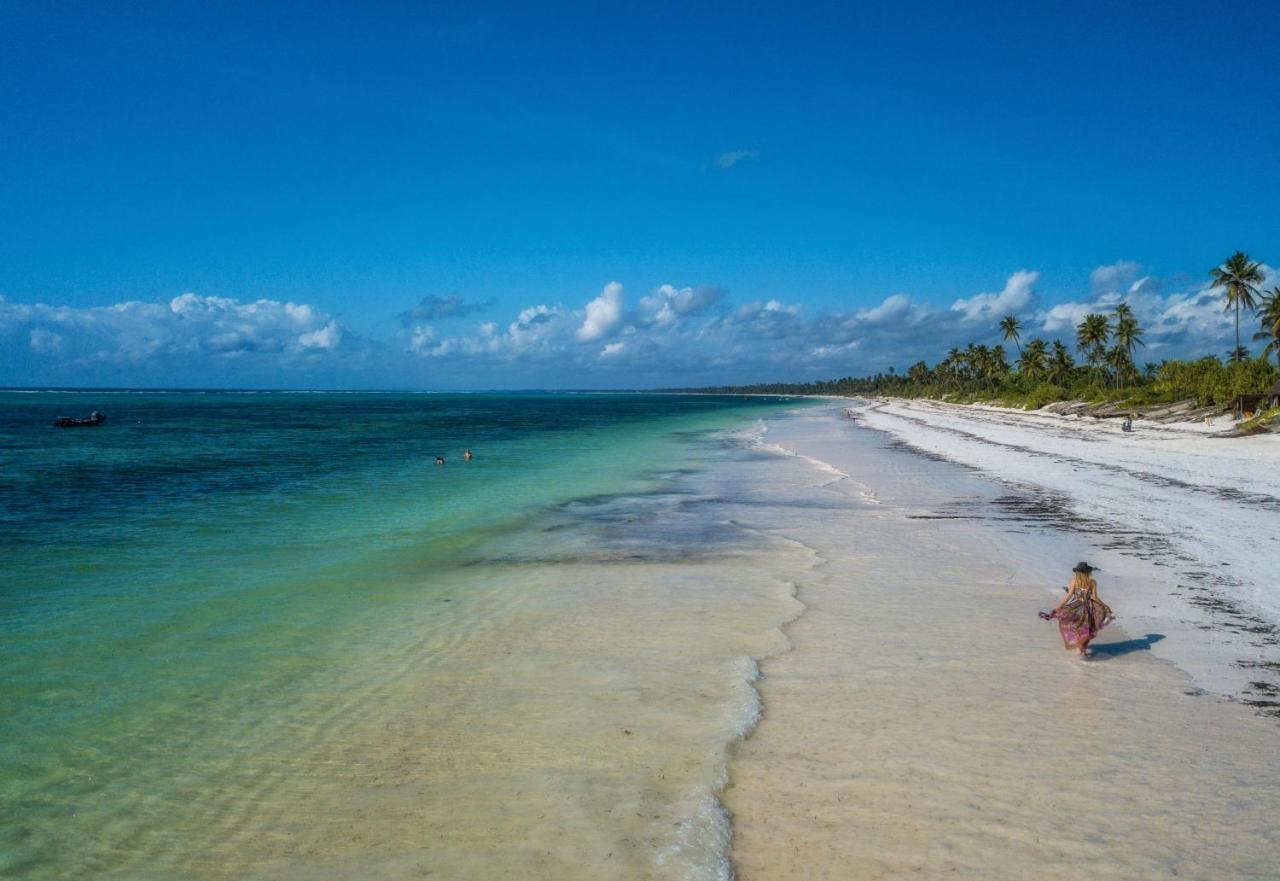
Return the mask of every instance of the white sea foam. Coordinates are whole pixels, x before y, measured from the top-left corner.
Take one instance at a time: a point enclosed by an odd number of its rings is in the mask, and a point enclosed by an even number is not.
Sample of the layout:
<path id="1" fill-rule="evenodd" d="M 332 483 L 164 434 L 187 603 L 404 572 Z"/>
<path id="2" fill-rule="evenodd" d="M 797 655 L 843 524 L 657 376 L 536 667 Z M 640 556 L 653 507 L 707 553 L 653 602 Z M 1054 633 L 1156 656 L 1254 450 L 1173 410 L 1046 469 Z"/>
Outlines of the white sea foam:
<path id="1" fill-rule="evenodd" d="M 693 792 L 685 803 L 678 806 L 677 813 L 683 816 L 674 826 L 667 842 L 661 846 L 655 856 L 655 864 L 674 881 L 732 881 L 733 871 L 728 855 L 732 834 L 731 820 L 727 811 L 715 794 L 705 790 Z"/>

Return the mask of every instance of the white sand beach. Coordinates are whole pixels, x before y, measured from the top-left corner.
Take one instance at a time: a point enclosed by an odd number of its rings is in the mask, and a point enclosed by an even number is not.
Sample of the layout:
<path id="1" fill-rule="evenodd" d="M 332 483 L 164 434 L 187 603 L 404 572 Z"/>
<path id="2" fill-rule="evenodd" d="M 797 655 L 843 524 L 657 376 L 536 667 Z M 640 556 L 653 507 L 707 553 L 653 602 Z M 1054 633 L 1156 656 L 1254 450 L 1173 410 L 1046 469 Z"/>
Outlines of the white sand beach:
<path id="1" fill-rule="evenodd" d="M 733 861 L 740 879 L 899 878 L 1046 879 L 1275 878 L 1280 871 L 1280 834 L 1274 821 L 1280 802 L 1280 723 L 1258 707 L 1200 686 L 1191 673 L 1220 688 L 1235 682 L 1229 651 L 1268 652 L 1264 633 L 1219 644 L 1216 613 L 1196 619 L 1213 632 L 1177 620 L 1183 605 L 1158 606 L 1158 591 L 1174 592 L 1176 568 L 1154 554 L 1124 547 L 1154 516 L 1081 533 L 1068 517 L 1078 500 L 1067 492 L 1093 487 L 1115 506 L 1144 489 L 1134 504 L 1165 504 L 1175 540 L 1202 515 L 1211 523 L 1263 529 L 1275 515 L 1263 502 L 1231 511 L 1231 499 L 1211 492 L 1246 480 L 1251 462 L 1273 454 L 1254 445 L 1213 457 L 1219 442 L 1168 432 L 1140 433 L 1133 444 L 1057 423 L 923 405 L 861 405 L 855 420 L 842 419 L 840 404 L 771 421 L 761 447 L 810 461 L 810 488 L 757 485 L 759 514 L 804 540 L 825 561 L 797 586 L 806 612 L 786 627 L 792 650 L 761 663 L 764 719 L 735 753 L 725 802 L 734 819 Z M 1119 613 L 1086 662 L 1063 650 L 1055 628 L 1034 615 L 1055 602 L 1074 562 L 1082 558 L 1101 563 L 1101 594 Z M 982 452 L 990 472 L 939 461 L 936 454 L 977 457 Z M 1208 534 L 1244 552 L 1257 547 L 1220 526 Z M 1038 507 L 1037 475 L 1058 493 L 1046 513 Z M 991 478 L 1005 462 L 1023 485 L 1011 488 Z M 1087 526 L 1114 512 L 1079 501 Z M 1206 498 L 1202 509 L 1180 510 L 1177 493 Z M 934 455 L 917 455 L 901 442 L 908 439 Z M 1142 475 L 1169 474 L 1167 488 Z M 1240 604 L 1255 599 L 1244 578 Z M 1231 587 L 1209 582 L 1204 592 Z"/>
<path id="2" fill-rule="evenodd" d="M 1273 565 L 1280 556 L 1280 437 L 1214 438 L 1203 423 L 1162 425 L 1138 420 L 1132 433 L 1123 432 L 1117 420 L 1065 417 L 1045 413 L 900 400 L 857 404 L 851 412 L 866 425 L 888 433 L 912 447 L 978 469 L 982 474 L 1033 495 L 1043 503 L 1043 523 L 1090 535 L 1097 564 L 1105 568 L 1116 608 L 1129 627 L 1177 636 L 1152 647 L 1155 654 L 1177 661 L 1206 688 L 1263 704 L 1280 700 L 1280 592 Z"/>

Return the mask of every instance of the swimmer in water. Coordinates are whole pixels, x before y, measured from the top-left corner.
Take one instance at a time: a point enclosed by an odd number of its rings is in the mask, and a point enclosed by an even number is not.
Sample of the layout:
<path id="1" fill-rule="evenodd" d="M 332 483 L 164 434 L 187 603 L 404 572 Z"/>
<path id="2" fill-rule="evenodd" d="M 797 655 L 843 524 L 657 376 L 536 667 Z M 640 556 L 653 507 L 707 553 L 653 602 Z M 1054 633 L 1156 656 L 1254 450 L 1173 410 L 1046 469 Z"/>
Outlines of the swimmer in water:
<path id="1" fill-rule="evenodd" d="M 444 465 L 445 461 L 444 457 L 437 455 L 435 465 Z"/>
<path id="2" fill-rule="evenodd" d="M 471 450 L 467 449 L 464 453 L 464 461 L 470 461 L 474 458 Z"/>

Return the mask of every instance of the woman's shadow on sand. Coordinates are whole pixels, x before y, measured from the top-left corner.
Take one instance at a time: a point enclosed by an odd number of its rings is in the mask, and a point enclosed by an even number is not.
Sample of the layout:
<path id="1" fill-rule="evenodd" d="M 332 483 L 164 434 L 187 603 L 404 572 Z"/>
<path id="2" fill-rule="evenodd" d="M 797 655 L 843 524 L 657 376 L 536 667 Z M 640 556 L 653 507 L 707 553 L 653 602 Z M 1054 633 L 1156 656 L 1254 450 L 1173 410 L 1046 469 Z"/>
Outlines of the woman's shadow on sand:
<path id="1" fill-rule="evenodd" d="M 1089 646 L 1095 658 L 1099 660 L 1118 657 L 1135 652 L 1149 650 L 1152 645 L 1166 638 L 1164 634 L 1154 633 L 1148 633 L 1144 637 L 1117 642 L 1107 643 L 1095 643 Z"/>

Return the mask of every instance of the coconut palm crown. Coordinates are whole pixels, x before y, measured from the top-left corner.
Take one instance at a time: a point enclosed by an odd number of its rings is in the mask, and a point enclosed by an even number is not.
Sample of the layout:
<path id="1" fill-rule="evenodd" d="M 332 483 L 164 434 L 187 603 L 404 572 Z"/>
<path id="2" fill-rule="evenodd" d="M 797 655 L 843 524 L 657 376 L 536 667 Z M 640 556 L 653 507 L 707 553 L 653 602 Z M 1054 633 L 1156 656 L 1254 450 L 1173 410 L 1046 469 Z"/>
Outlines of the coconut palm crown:
<path id="1" fill-rule="evenodd" d="M 1045 375 L 1047 367 L 1047 343 L 1042 339 L 1036 338 L 1029 341 L 1028 346 L 1022 350 L 1019 360 L 1019 371 L 1033 379 L 1042 379 Z"/>
<path id="2" fill-rule="evenodd" d="M 1074 368 L 1074 361 L 1067 346 L 1059 340 L 1053 340 L 1052 350 L 1048 360 L 1047 369 L 1049 381 L 1059 385 L 1064 385 L 1070 377 L 1071 373 Z"/>
<path id="3" fill-rule="evenodd" d="M 1009 314 L 1000 321 L 999 326 L 1005 340 L 1013 340 L 1018 348 L 1020 356 L 1022 351 L 1019 334 L 1020 328 L 1020 322 L 1013 314 Z"/>
<path id="4" fill-rule="evenodd" d="M 1110 336 L 1110 325 L 1106 316 L 1098 313 L 1092 313 L 1087 315 L 1077 327 L 1077 347 L 1085 356 L 1091 365 L 1095 365 L 1102 360 L 1105 353 L 1105 348 Z"/>
<path id="5" fill-rule="evenodd" d="M 1116 346 L 1124 350 L 1131 358 L 1137 346 L 1145 346 L 1143 339 L 1144 331 L 1132 311 L 1127 305 L 1122 303 L 1116 309 L 1117 320 L 1114 330 L 1114 339 Z"/>

